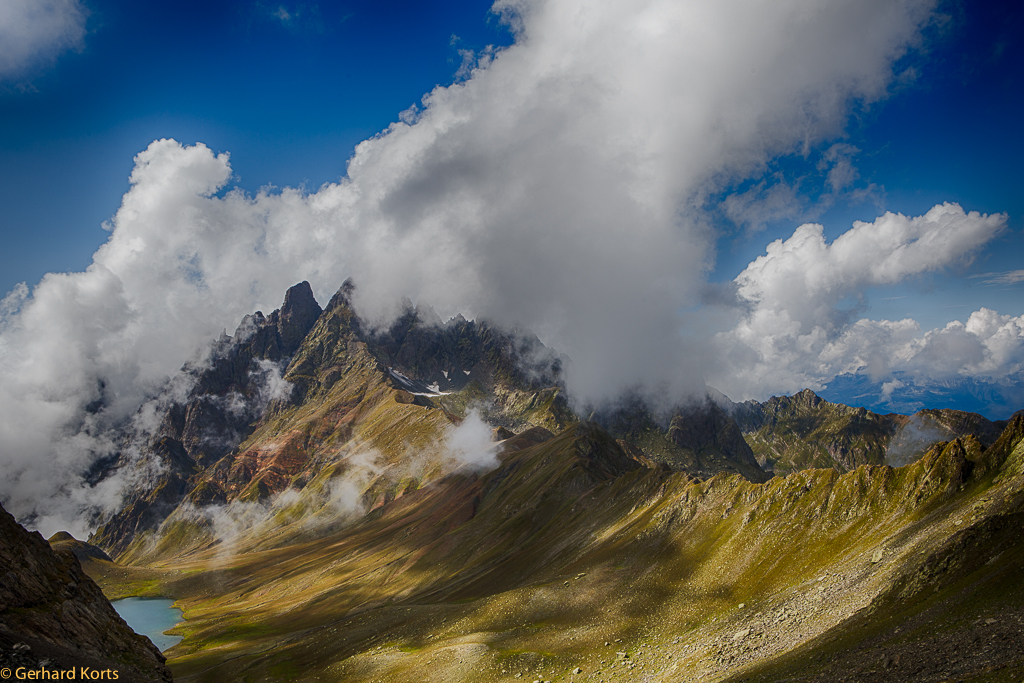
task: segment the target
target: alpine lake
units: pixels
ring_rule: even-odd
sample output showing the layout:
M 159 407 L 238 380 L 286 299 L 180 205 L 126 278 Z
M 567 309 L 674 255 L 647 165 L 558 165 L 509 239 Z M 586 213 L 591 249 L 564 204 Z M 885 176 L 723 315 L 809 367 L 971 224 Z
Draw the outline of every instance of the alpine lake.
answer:
M 115 610 L 136 633 L 148 637 L 161 652 L 165 651 L 182 640 L 181 636 L 164 634 L 164 632 L 182 621 L 182 612 L 173 606 L 174 601 L 170 599 L 129 597 L 111 602 Z

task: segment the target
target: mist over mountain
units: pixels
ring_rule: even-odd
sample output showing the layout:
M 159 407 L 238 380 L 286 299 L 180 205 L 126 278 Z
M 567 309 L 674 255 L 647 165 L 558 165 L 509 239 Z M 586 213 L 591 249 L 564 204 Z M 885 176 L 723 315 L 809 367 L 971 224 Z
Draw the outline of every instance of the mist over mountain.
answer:
M 291 283 L 304 278 L 322 302 L 350 275 L 359 283 L 352 306 L 371 327 L 387 328 L 402 312 L 402 298 L 433 308 L 443 320 L 461 314 L 527 330 L 565 357 L 565 389 L 575 402 L 597 404 L 639 387 L 674 404 L 713 385 L 738 400 L 825 386 L 838 374 L 864 372 L 882 382 L 879 402 L 892 395 L 900 372 L 927 388 L 933 380 L 997 381 L 1020 371 L 1024 336 L 1020 319 L 985 309 L 943 329 L 924 331 L 912 320 L 858 320 L 856 301 L 865 288 L 958 266 L 1005 231 L 1006 215 L 978 213 L 946 202 L 915 218 L 887 212 L 873 223 L 859 223 L 829 244 L 820 226 L 804 225 L 772 245 L 726 287 L 709 287 L 704 277 L 714 257 L 713 197 L 765 172 L 769 159 L 826 144 L 822 159 L 835 192 L 851 177 L 850 155 L 831 144 L 852 114 L 884 99 L 936 15 L 932 1 L 905 3 L 793 3 L 783 7 L 605 3 L 580 14 L 573 3 L 497 3 L 494 10 L 515 32 L 513 46 L 479 54 L 460 82 L 433 90 L 385 131 L 357 146 L 343 179 L 314 190 L 269 187 L 253 195 L 231 188 L 230 154 L 162 138 L 138 154 L 119 210 L 107 226 L 112 234 L 83 273 L 51 273 L 33 287 L 17 286 L 0 303 L 0 499 L 25 512 L 34 500 L 65 499 L 78 509 L 104 513 L 118 497 L 94 476 L 119 452 L 120 431 L 188 359 L 201 366 L 208 341 L 256 310 L 271 310 Z M 31 523 L 86 532 L 89 523 L 43 517 Z
M 24 520 L 37 525 L 102 525 L 96 540 L 114 552 L 146 547 L 168 520 L 203 520 L 223 530 L 248 528 L 281 506 L 293 505 L 298 492 L 316 492 L 304 505 L 323 506 L 325 514 L 364 513 L 414 481 L 418 487 L 472 463 L 485 470 L 498 465 L 489 444 L 493 427 L 510 435 L 533 426 L 554 434 L 585 417 L 609 432 L 636 462 L 704 477 L 734 472 L 755 483 L 813 466 L 847 472 L 861 465 L 906 464 L 921 456 L 932 443 L 969 434 L 991 444 L 1001 427 L 979 416 L 955 411 L 924 411 L 910 415 L 880 415 L 824 401 L 808 389 L 789 397 L 736 403 L 715 390 L 677 399 L 642 388 L 594 403 L 584 402 L 567 390 L 566 373 L 572 362 L 527 332 L 460 317 L 443 322 L 432 309 L 414 307 L 409 301 L 390 327 L 375 327 L 356 313 L 358 287 L 348 280 L 322 309 L 306 281 L 289 288 L 279 309 L 244 316 L 232 336 L 222 335 L 200 356 L 186 364 L 129 419 L 105 432 L 111 451 L 82 475 L 81 485 L 105 497 L 101 507 L 62 493 L 42 500 L 15 494 L 8 503 Z M 384 409 L 377 404 L 387 387 L 398 392 L 394 400 L 431 416 L 426 422 L 396 413 L 360 428 L 362 421 Z M 101 398 L 89 411 L 101 415 L 107 408 Z

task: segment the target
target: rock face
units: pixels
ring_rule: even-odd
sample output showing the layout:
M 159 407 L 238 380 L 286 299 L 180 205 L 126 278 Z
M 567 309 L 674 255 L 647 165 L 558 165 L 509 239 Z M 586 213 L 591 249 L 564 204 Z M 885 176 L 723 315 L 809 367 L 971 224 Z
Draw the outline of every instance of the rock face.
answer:
M 299 347 L 306 335 L 316 322 L 323 311 L 314 298 L 309 282 L 304 281 L 286 291 L 285 299 L 276 322 L 278 346 L 283 356 L 291 356 Z
M 721 472 L 738 474 L 755 483 L 766 481 L 770 476 L 760 467 L 737 422 L 730 414 L 709 397 L 676 407 L 660 420 L 646 400 L 638 396 L 630 396 L 610 408 L 596 411 L 594 419 L 611 433 L 622 440 L 627 450 L 639 449 L 650 464 L 659 464 L 697 476 L 707 478 Z
M 95 583 L 83 571 L 73 551 L 55 552 L 37 532 L 27 532 L 0 506 L 0 662 L 5 666 L 39 668 L 41 660 L 48 660 L 50 668 L 79 670 L 83 665 L 99 671 L 110 669 L 119 672 L 118 680 L 141 681 L 172 681 L 162 653 L 146 638 L 135 634 L 118 615 Z
M 243 319 L 234 335 L 216 341 L 206 362 L 186 365 L 164 395 L 156 399 L 156 410 L 163 415 L 156 434 L 141 437 L 131 434 L 126 435 L 122 456 L 115 468 L 132 472 L 137 483 L 127 494 L 124 507 L 100 529 L 94 541 L 115 553 L 123 551 L 135 535 L 155 528 L 174 510 L 191 488 L 188 482 L 192 477 L 230 452 L 252 432 L 254 424 L 272 404 L 290 401 L 290 387 L 280 379 L 283 370 L 323 311 L 315 300 L 307 281 L 288 289 L 282 308 L 265 317 L 260 311 Z M 188 391 L 184 401 L 176 398 L 183 386 Z
M 898 414 L 880 415 L 859 407 L 853 407 L 826 401 L 808 388 L 791 396 L 773 397 L 762 403 L 751 401 L 728 406 L 760 466 L 780 476 L 807 468 L 833 468 L 840 472 L 850 471 L 862 465 L 904 465 L 922 456 L 933 443 L 973 434 L 987 447 L 996 440 L 1005 424 L 992 423 L 981 415 L 953 410 L 923 410 L 909 417 Z
M 750 447 L 744 439 L 738 423 L 713 401 L 707 401 L 679 409 L 673 417 L 668 430 L 668 439 L 680 448 L 693 453 L 696 461 L 694 469 L 712 472 L 723 471 L 736 471 L 752 482 L 765 482 L 769 477 L 760 467 Z

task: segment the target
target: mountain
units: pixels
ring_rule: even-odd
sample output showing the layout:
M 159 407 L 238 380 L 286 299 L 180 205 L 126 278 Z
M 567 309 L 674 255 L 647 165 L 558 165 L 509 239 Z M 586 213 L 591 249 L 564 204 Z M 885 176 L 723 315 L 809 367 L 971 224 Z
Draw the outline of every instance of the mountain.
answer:
M 145 567 L 123 567 L 127 575 L 142 574 L 178 598 L 187 618 L 185 640 L 170 652 L 178 680 L 313 680 L 330 677 L 348 681 L 603 680 L 699 681 L 727 679 L 779 680 L 779 670 L 806 680 L 835 680 L 848 673 L 832 661 L 846 661 L 890 680 L 937 680 L 953 669 L 962 677 L 997 667 L 1019 673 L 1024 667 L 1018 618 L 1024 599 L 1024 552 L 1019 529 L 1024 507 L 1024 418 L 1016 418 L 989 449 L 971 436 L 940 444 L 905 468 L 865 465 L 843 475 L 832 469 L 808 470 L 757 484 L 723 473 L 703 482 L 683 473 L 635 462 L 611 435 L 594 423 L 580 422 L 551 437 L 525 438 L 500 454 L 498 467 L 487 472 L 456 472 L 396 498 L 345 524 L 308 535 L 308 519 L 284 515 L 240 532 L 228 551 L 220 543 Z M 971 645 L 995 635 L 997 648 Z M 937 644 L 943 647 L 931 659 L 920 654 Z
M 943 379 L 921 377 L 908 373 L 897 371 L 879 380 L 863 374 L 843 374 L 836 377 L 823 389 L 823 395 L 834 401 L 862 405 L 872 410 L 912 413 L 928 407 L 936 409 L 944 408 L 983 412 L 996 419 L 1008 418 L 1024 404 L 1024 373 L 1018 371 L 1003 377 L 985 379 L 981 378 L 955 377 Z
M 146 638 L 135 634 L 117 614 L 94 581 L 84 573 L 76 555 L 86 545 L 65 534 L 56 539 L 54 549 L 36 532 L 30 533 L 18 524 L 10 514 L 0 506 L 0 570 L 4 579 L 0 584 L 0 665 L 7 671 L 24 667 L 35 672 L 44 667 L 54 671 L 72 671 L 77 679 L 83 677 L 83 667 L 108 679 L 114 671 L 118 681 L 171 681 L 171 674 L 160 651 Z
M 446 472 L 443 443 L 449 429 L 460 424 L 473 411 L 490 426 L 519 431 L 537 426 L 556 432 L 579 422 L 565 398 L 560 359 L 532 335 L 458 317 L 444 324 L 410 305 L 386 331 L 367 327 L 351 308 L 352 283 L 345 283 L 322 312 L 312 297 L 307 282 L 288 291 L 283 307 L 266 318 L 260 313 L 244 319 L 233 337 L 219 339 L 205 363 L 186 365 L 165 393 L 141 411 L 155 414 L 160 427 L 147 435 L 126 434 L 124 454 L 113 469 L 131 482 L 123 508 L 100 527 L 92 541 L 126 562 L 180 550 L 183 541 L 196 549 L 211 541 L 209 515 L 195 512 L 217 506 L 266 504 L 287 491 L 303 497 L 301 505 L 321 509 L 345 477 L 359 479 L 359 505 L 373 508 Z M 735 471 L 756 482 L 766 479 L 733 419 L 713 402 L 678 408 L 665 425 L 626 419 L 621 412 L 602 417 L 634 460 L 644 459 L 699 476 Z M 370 473 L 397 466 L 408 470 L 398 481 Z M 410 465 L 410 449 L 418 453 Z
M 321 311 L 304 283 L 289 291 L 279 312 L 248 316 L 233 336 L 217 340 L 206 358 L 189 363 L 126 429 L 119 458 L 99 474 L 126 481 L 125 504 L 98 528 L 90 544 L 54 537 L 110 595 L 172 595 L 184 611 L 183 640 L 167 652 L 176 680 L 581 681 L 832 680 L 865 672 L 899 681 L 981 676 L 989 669 L 1024 675 L 1024 641 L 1016 624 L 1024 602 L 1024 553 L 1019 530 L 1024 508 L 1024 414 L 1002 423 L 948 409 L 888 416 L 825 401 L 811 391 L 738 405 L 715 393 L 671 407 L 634 395 L 577 416 L 565 395 L 561 358 L 528 332 L 458 318 L 445 322 L 411 303 L 388 330 L 366 325 L 352 308 L 353 285 L 347 282 Z
M 166 391 L 141 409 L 140 415 L 159 423 L 151 434 L 130 429 L 124 436 L 120 458 L 103 475 L 108 476 L 116 472 L 136 483 L 127 490 L 123 507 L 113 519 L 109 519 L 94 541 L 118 553 L 130 539 L 157 526 L 180 503 L 194 474 L 223 457 L 252 431 L 252 425 L 271 404 L 285 400 L 291 388 L 280 380 L 281 371 L 322 312 L 305 281 L 287 291 L 283 306 L 266 318 L 260 311 L 243 319 L 233 337 L 219 339 L 201 362 L 187 364 Z
M 605 408 L 594 412 L 593 418 L 611 433 L 623 440 L 623 445 L 641 452 L 653 462 L 664 464 L 675 470 L 685 471 L 696 477 L 709 477 L 721 472 L 739 474 L 750 481 L 763 482 L 771 477 L 760 465 L 731 412 L 709 397 L 673 407 L 659 416 L 648 399 L 632 394 Z
M 749 401 L 739 404 L 720 398 L 737 422 L 758 463 L 765 469 L 776 474 L 785 475 L 804 469 L 825 467 L 847 472 L 866 464 L 904 465 L 919 457 L 934 443 L 972 434 L 987 446 L 995 441 L 1006 422 L 994 423 L 977 414 L 949 409 L 924 409 L 910 416 L 895 414 L 878 415 L 861 407 L 852 407 L 824 400 L 808 388 L 790 397 L 773 397 L 763 403 Z

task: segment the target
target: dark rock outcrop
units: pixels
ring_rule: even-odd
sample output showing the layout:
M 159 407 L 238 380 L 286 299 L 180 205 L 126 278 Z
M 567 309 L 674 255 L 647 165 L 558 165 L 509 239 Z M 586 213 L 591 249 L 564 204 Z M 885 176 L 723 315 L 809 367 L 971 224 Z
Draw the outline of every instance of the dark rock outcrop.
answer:
M 322 313 L 322 309 L 316 301 L 308 282 L 304 281 L 289 289 L 286 293 L 283 305 L 278 313 L 277 327 L 278 345 L 283 355 L 288 356 L 293 355 Z
M 729 413 L 708 397 L 685 405 L 677 406 L 666 414 L 657 415 L 642 395 L 630 395 L 617 402 L 614 406 L 594 412 L 594 419 L 612 434 L 622 440 L 623 447 L 638 461 L 650 466 L 665 465 L 674 470 L 684 471 L 695 477 L 709 477 L 721 472 L 739 474 L 753 482 L 763 482 L 771 477 L 760 467 L 737 422 Z
M 53 535 L 48 541 L 51 547 L 59 554 L 70 552 L 81 562 L 95 560 L 112 561 L 110 557 L 99 547 L 89 543 L 75 539 L 72 535 L 65 531 L 61 531 Z
M 56 553 L 38 532 L 30 533 L 18 524 L 13 517 L 0 507 L 0 655 L 0 665 L 38 669 L 45 665 L 52 669 L 75 669 L 77 674 L 83 665 L 98 671 L 108 670 L 118 671 L 118 680 L 139 681 L 172 681 L 163 656 L 148 638 L 135 634 L 119 616 L 94 581 L 85 574 L 73 550 Z
M 122 509 L 106 521 L 92 540 L 114 554 L 122 553 L 139 533 L 154 530 L 181 502 L 190 489 L 188 482 L 191 477 L 221 459 L 252 433 L 253 426 L 273 402 L 286 402 L 294 397 L 275 395 L 281 388 L 280 375 L 322 313 L 308 282 L 301 282 L 287 291 L 281 308 L 266 316 L 259 311 L 244 318 L 232 337 L 223 337 L 215 343 L 208 358 L 201 363 L 185 365 L 176 380 L 190 388 L 184 401 L 174 400 L 175 386 L 168 389 L 168 396 L 157 400 L 163 404 L 163 418 L 156 435 L 140 446 L 134 436 L 128 436 L 118 468 L 133 471 L 136 484 L 127 491 Z M 134 448 L 143 451 L 137 458 L 130 455 Z
M 668 428 L 668 439 L 679 448 L 693 455 L 693 463 L 689 469 L 694 475 L 720 471 L 736 471 L 752 482 L 763 482 L 770 478 L 760 467 L 751 448 L 744 439 L 740 427 L 734 419 L 712 400 L 677 409 Z

